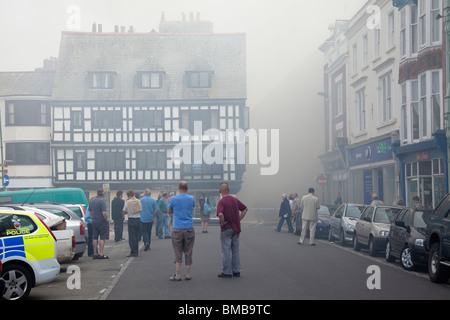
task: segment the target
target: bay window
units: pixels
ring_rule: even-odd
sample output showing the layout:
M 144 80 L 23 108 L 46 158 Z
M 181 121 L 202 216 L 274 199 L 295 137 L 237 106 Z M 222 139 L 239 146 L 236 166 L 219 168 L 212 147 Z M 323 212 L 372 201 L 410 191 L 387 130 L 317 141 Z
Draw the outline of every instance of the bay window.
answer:
M 433 133 L 442 128 L 443 124 L 442 98 L 442 70 L 431 70 L 420 74 L 417 80 L 408 80 L 401 84 L 402 89 L 402 103 L 401 107 L 402 117 L 402 142 L 407 143 L 431 139 Z

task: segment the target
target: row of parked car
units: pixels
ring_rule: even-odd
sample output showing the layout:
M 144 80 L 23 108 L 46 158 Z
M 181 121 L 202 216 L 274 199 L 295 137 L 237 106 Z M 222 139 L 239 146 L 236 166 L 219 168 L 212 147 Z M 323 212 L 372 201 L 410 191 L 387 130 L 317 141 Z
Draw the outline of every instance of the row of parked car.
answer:
M 434 211 L 420 208 L 410 208 L 401 206 L 379 205 L 366 205 L 347 203 L 343 204 L 336 208 L 332 206 L 321 206 L 319 213 L 318 231 L 317 236 L 328 237 L 328 241 L 337 241 L 342 245 L 351 244 L 356 252 L 367 247 L 371 256 L 376 256 L 381 252 L 385 252 L 385 259 L 389 262 L 394 262 L 398 259 L 405 270 L 413 270 L 420 266 L 428 267 L 428 272 L 432 282 L 447 283 L 450 277 L 450 193 L 440 203 Z M 301 217 L 297 217 L 296 234 L 300 234 L 301 228 Z
M 0 267 L 0 298 L 15 300 L 23 299 L 28 296 L 32 287 L 53 281 L 60 271 L 60 264 L 76 260 L 83 256 L 86 249 L 86 223 L 84 219 L 84 206 L 80 204 L 56 204 L 44 202 L 42 203 L 10 204 L 0 203 L 0 265 L 4 266 L 2 271 Z

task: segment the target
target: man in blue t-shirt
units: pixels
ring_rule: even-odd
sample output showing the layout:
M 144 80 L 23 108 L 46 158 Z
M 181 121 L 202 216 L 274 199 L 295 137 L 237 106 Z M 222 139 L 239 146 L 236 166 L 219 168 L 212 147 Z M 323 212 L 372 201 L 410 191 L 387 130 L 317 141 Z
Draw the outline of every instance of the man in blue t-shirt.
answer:
M 168 207 L 168 212 L 173 214 L 173 219 L 172 242 L 175 254 L 176 274 L 169 279 L 172 281 L 181 281 L 181 270 L 182 256 L 184 252 L 186 269 L 185 280 L 190 280 L 191 278 L 190 273 L 192 261 L 192 255 L 195 238 L 195 235 L 193 221 L 193 209 L 195 206 L 195 201 L 193 196 L 187 194 L 188 188 L 187 182 L 181 181 L 178 187 L 179 195 L 172 197 Z
M 144 192 L 145 196 L 140 199 L 142 206 L 142 210 L 140 214 L 141 227 L 142 235 L 145 246 L 144 251 L 148 251 L 150 249 L 152 229 L 154 218 L 159 208 L 156 200 L 151 197 L 151 188 L 146 188 Z

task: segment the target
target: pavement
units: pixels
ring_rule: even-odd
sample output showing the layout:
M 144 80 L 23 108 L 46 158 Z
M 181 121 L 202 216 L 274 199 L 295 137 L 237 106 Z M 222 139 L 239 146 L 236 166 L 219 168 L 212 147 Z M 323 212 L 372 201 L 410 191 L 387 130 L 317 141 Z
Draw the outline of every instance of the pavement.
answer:
M 126 257 L 130 252 L 128 241 L 128 236 L 127 223 L 125 222 L 123 235 L 126 240 L 122 242 L 114 242 L 114 224 L 110 221 L 110 240 L 106 240 L 104 252 L 109 258 L 104 260 L 93 259 L 87 256 L 87 249 L 82 257 L 78 260 L 67 263 L 61 264 L 61 268 L 60 273 L 55 280 L 49 283 L 33 288 L 28 299 L 33 300 L 94 300 L 105 299 L 120 277 L 134 259 Z M 170 239 L 158 239 L 155 234 L 155 228 L 153 225 L 152 234 L 152 247 L 159 248 L 162 246 L 173 254 L 172 243 Z M 201 223 L 200 219 L 194 219 L 196 232 L 201 234 Z M 80 288 L 68 289 L 72 286 L 75 286 L 76 279 L 75 278 L 77 271 L 80 276 Z M 218 223 L 216 219 L 212 218 L 210 224 L 210 228 L 217 228 Z M 151 250 L 148 252 L 143 252 L 143 243 L 139 242 L 141 254 L 154 252 Z M 172 262 L 168 264 L 171 266 Z

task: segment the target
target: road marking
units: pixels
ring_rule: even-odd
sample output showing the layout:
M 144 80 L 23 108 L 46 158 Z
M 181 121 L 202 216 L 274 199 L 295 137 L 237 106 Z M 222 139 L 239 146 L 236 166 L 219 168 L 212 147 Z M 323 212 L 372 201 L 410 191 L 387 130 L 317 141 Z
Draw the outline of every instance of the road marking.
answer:
M 384 259 L 385 258 L 368 256 L 368 255 L 361 252 L 356 251 L 352 248 L 348 247 L 344 247 L 333 242 L 330 242 L 326 240 L 318 240 L 324 243 L 327 243 L 332 246 L 346 251 L 354 254 L 368 259 L 383 265 L 391 267 L 409 274 L 413 274 L 417 276 L 422 278 L 427 279 L 429 278 L 427 274 L 420 273 L 416 271 L 409 271 L 404 269 L 399 265 L 395 263 L 391 263 L 384 260 Z
M 103 293 L 99 300 L 106 300 L 108 296 L 111 292 L 123 274 L 134 259 L 134 257 L 127 258 L 127 261 L 122 265 L 121 269 L 117 275 L 114 278 L 108 288 L 104 289 L 99 293 Z M 143 247 L 143 243 L 139 249 L 139 252 Z

